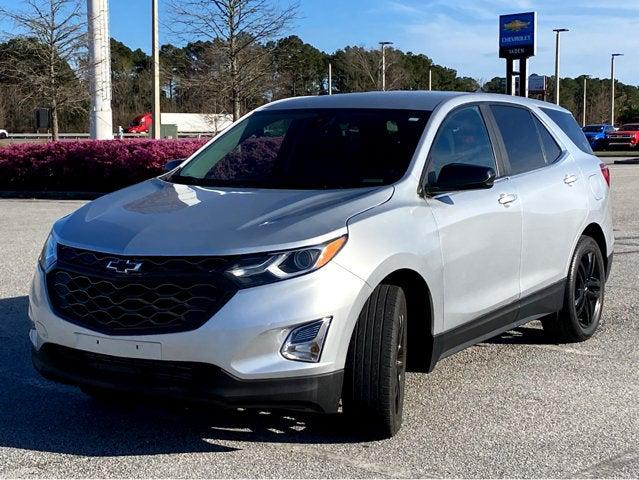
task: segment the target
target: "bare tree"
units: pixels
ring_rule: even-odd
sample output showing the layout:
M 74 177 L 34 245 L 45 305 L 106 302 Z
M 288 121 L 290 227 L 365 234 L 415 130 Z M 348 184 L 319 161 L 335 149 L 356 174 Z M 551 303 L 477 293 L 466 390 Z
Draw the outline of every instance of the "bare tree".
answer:
M 255 87 L 269 72 L 265 66 L 267 54 L 263 45 L 267 42 L 281 35 L 290 25 L 296 16 L 298 7 L 297 1 L 284 7 L 275 6 L 270 0 L 174 0 L 172 4 L 173 16 L 172 24 L 176 32 L 190 38 L 205 39 L 220 45 L 225 55 L 228 78 L 228 87 L 234 120 L 241 116 L 243 101 L 254 94 Z M 220 78 L 215 78 L 216 84 Z
M 78 75 L 81 66 L 86 57 L 86 38 L 85 19 L 81 7 L 81 0 L 23 0 L 24 10 L 8 10 L 0 7 L 0 14 L 11 21 L 16 28 L 17 35 L 10 35 L 20 45 L 22 60 L 14 58 L 4 58 L 0 67 L 4 76 L 20 86 L 25 95 L 24 99 L 33 99 L 46 102 L 51 111 L 52 137 L 57 141 L 59 132 L 59 111 L 66 109 L 81 108 L 87 97 L 87 93 Z

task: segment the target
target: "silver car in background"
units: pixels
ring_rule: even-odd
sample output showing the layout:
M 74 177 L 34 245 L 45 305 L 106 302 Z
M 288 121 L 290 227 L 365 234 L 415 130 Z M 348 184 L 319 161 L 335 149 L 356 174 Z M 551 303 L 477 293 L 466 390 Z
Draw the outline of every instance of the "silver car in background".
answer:
M 122 391 L 205 399 L 227 406 L 295 409 L 326 413 L 342 411 L 377 437 L 393 436 L 401 427 L 406 369 L 430 372 L 443 357 L 538 318 L 552 342 L 582 341 L 592 336 L 600 323 L 606 281 L 613 255 L 608 169 L 594 156 L 586 139 L 569 112 L 552 104 L 499 95 L 434 92 L 379 92 L 292 99 L 271 103 L 249 114 L 164 175 L 102 197 L 55 223 L 41 255 L 29 299 L 34 366 L 47 378 L 76 385 L 93 396 Z

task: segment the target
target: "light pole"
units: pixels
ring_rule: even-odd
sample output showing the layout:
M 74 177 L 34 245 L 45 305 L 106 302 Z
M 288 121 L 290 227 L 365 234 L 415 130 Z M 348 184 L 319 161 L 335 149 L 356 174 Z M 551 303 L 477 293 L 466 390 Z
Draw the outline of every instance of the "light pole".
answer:
M 611 56 L 611 111 L 610 122 L 613 127 L 615 123 L 615 57 L 622 56 L 624 55 L 620 53 L 612 53 Z
M 158 0 L 152 0 L 152 37 L 153 81 L 152 125 L 152 139 L 159 139 L 161 135 L 160 87 L 159 56 L 159 39 L 158 16 Z
M 108 12 L 108 5 L 107 0 L 87 0 L 87 10 L 89 37 L 89 60 L 91 99 L 90 122 L 90 139 L 113 139 L 111 97 L 111 67 Z
M 394 42 L 386 41 L 380 41 L 379 43 L 381 47 L 382 61 L 382 91 L 386 91 L 386 80 L 385 76 L 386 72 L 385 51 L 385 47 L 388 45 L 392 45 L 393 43 Z
M 332 95 L 332 65 L 329 61 L 328 66 L 328 95 Z
M 588 75 L 584 75 L 583 82 L 583 95 L 582 116 L 582 127 L 586 127 L 586 113 L 587 91 L 587 80 L 589 77 Z
M 432 89 L 432 64 L 430 64 L 428 68 L 428 90 L 431 91 Z
M 560 102 L 560 47 L 560 34 L 564 32 L 568 32 L 570 30 L 563 28 L 553 29 L 556 34 L 556 43 L 555 66 L 555 102 L 558 106 Z

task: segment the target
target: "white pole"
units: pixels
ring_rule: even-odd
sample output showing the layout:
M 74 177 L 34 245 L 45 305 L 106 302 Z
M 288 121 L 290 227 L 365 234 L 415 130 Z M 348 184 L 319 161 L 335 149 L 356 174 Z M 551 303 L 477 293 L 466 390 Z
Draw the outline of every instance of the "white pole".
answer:
M 332 95 L 332 65 L 329 61 L 328 68 L 328 95 Z
M 107 0 L 87 0 L 87 10 L 89 37 L 90 78 L 91 98 L 90 125 L 90 139 L 113 139 L 113 133 L 111 101 L 111 72 L 110 43 L 108 13 L 108 5 Z
M 153 133 L 152 138 L 159 139 L 161 134 L 161 120 L 160 97 L 159 45 L 158 9 L 158 0 L 152 0 L 152 46 L 153 68 L 153 97 L 152 116 L 153 120 L 152 129 Z
M 624 55 L 620 53 L 613 53 L 611 56 L 611 115 L 610 122 L 614 127 L 615 121 L 615 57 L 622 56 Z
M 381 46 L 382 52 L 382 91 L 386 91 L 386 73 L 385 52 L 385 45 L 383 42 Z
M 564 32 L 568 32 L 569 30 L 564 28 L 561 28 L 552 30 L 556 33 L 556 41 L 555 64 L 555 102 L 558 106 L 560 103 L 560 34 Z
M 432 65 L 429 65 L 428 70 L 428 90 L 431 91 L 432 89 Z

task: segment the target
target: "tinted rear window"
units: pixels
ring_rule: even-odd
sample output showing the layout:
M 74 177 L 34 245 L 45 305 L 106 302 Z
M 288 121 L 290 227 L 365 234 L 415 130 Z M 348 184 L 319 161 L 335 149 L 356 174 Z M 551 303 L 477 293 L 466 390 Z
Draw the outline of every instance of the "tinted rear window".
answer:
M 546 163 L 550 164 L 556 161 L 561 155 L 562 151 L 561 149 L 550 133 L 542 123 L 535 117 L 534 118 L 535 123 L 538 129 L 542 144 L 545 155 Z
M 515 175 L 544 167 L 546 164 L 538 132 L 531 113 L 527 109 L 500 105 L 493 105 L 491 108 L 504 142 L 512 175 Z
M 571 140 L 578 148 L 586 153 L 592 154 L 593 152 L 591 147 L 584 133 L 575 120 L 573 116 L 569 113 L 554 109 L 542 108 L 541 110 L 549 116 Z

